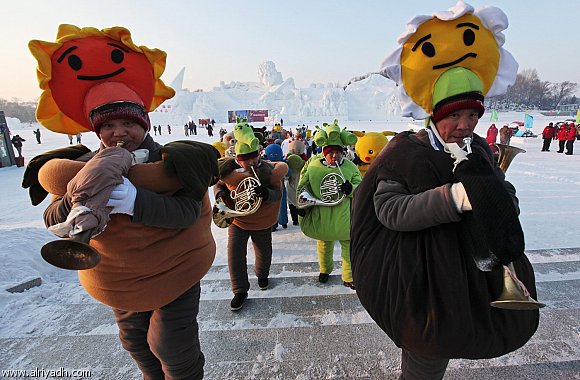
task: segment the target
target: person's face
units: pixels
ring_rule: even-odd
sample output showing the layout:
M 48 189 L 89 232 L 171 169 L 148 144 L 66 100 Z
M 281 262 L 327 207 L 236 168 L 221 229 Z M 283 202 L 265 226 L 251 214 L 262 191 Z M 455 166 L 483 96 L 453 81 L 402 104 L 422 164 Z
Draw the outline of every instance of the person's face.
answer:
M 251 167 L 257 167 L 259 160 L 259 156 L 256 157 L 243 160 L 238 160 L 239 165 L 245 170 L 250 170 Z
M 326 160 L 329 165 L 336 166 L 342 156 L 342 150 L 334 149 L 333 149 L 324 156 Z
M 102 124 L 100 131 L 100 139 L 105 146 L 106 147 L 110 147 L 117 146 L 119 141 L 124 141 L 123 147 L 129 151 L 134 151 L 140 146 L 144 139 L 146 132 L 142 126 L 130 120 L 124 119 L 113 119 L 115 120 L 108 121 Z
M 436 124 L 437 130 L 445 143 L 456 143 L 461 146 L 463 146 L 463 138 L 472 136 L 474 130 L 478 122 L 479 118 L 477 110 L 473 109 L 464 109 L 453 112 Z

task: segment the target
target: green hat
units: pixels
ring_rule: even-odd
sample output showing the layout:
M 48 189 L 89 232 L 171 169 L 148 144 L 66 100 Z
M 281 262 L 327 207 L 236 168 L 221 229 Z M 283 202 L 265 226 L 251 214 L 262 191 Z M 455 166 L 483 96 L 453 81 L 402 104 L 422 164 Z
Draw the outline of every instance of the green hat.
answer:
M 484 99 L 483 94 L 483 84 L 479 77 L 470 70 L 463 67 L 455 67 L 444 72 L 437 80 L 434 85 L 432 101 L 433 109 L 433 122 L 437 122 L 456 110 L 471 108 L 478 110 L 480 118 L 485 110 L 483 103 Z
M 324 130 L 316 125 L 317 130 L 313 138 L 316 145 L 322 147 L 329 145 L 338 146 L 343 147 L 347 145 L 353 145 L 357 142 L 357 137 L 353 133 L 346 130 L 346 126 L 341 132 L 341 130 L 338 124 L 338 120 L 334 120 L 333 124 L 323 123 Z
M 235 124 L 234 129 L 234 136 L 236 140 L 235 147 L 235 151 L 236 155 L 244 155 L 258 151 L 260 146 L 258 138 L 254 134 L 252 127 L 248 124 L 246 119 L 237 118 L 236 126 Z

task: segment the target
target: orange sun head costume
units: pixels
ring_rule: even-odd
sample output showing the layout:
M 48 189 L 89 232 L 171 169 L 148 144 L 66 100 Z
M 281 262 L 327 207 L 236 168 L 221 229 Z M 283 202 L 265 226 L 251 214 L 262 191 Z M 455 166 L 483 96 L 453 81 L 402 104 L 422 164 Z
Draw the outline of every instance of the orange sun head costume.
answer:
M 401 46 L 381 62 L 380 70 L 383 74 L 396 82 L 403 115 L 425 120 L 433 111 L 433 95 L 436 82 L 446 72 L 455 68 L 462 67 L 474 73 L 480 82 L 483 96 L 492 96 L 504 94 L 508 87 L 515 82 L 518 66 L 512 55 L 503 48 L 505 38 L 502 32 L 508 25 L 507 15 L 497 7 L 483 7 L 475 9 L 462 1 L 458 1 L 456 5 L 446 11 L 434 12 L 431 16 L 425 15 L 416 16 L 407 23 L 406 31 L 397 39 Z
M 74 134 L 93 130 L 88 114 L 98 106 L 117 101 L 128 101 L 139 105 L 150 112 L 156 109 L 163 101 L 174 96 L 174 90 L 164 84 L 160 78 L 165 69 L 166 53 L 160 50 L 136 45 L 132 40 L 129 30 L 121 27 L 115 27 L 99 30 L 92 27 L 81 28 L 63 23 L 58 29 L 56 42 L 33 40 L 29 42 L 29 49 L 38 62 L 37 75 L 42 92 L 36 113 L 37 120 L 48 129 L 58 133 Z

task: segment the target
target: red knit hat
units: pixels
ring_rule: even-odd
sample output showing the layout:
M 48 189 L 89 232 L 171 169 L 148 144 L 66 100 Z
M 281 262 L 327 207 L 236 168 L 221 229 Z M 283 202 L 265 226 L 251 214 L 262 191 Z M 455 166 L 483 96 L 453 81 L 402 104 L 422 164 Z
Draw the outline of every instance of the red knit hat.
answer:
M 108 121 L 118 119 L 123 119 L 130 120 L 140 125 L 147 133 L 150 129 L 150 120 L 148 115 L 145 111 L 142 106 L 131 102 L 113 102 L 97 107 L 90 112 L 90 121 L 97 136 L 100 136 L 100 129 L 103 124 Z
M 328 146 L 324 146 L 322 150 L 324 156 L 325 156 L 333 150 L 337 150 L 341 152 L 343 151 L 343 147 L 339 145 L 326 145 Z
M 433 111 L 432 121 L 436 123 L 456 111 L 464 109 L 476 109 L 480 119 L 485 111 L 483 103 L 484 98 L 482 94 L 477 92 L 471 92 L 456 95 L 445 99 L 439 102 L 435 107 Z

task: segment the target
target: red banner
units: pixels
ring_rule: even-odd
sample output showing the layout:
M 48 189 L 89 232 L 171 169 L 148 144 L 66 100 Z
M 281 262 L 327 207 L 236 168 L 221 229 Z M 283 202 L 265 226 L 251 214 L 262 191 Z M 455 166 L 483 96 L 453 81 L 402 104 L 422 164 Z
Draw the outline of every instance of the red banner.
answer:
M 268 117 L 268 110 L 250 110 L 248 111 L 249 121 L 252 122 L 264 122 L 266 117 Z

